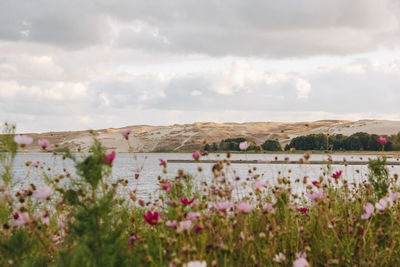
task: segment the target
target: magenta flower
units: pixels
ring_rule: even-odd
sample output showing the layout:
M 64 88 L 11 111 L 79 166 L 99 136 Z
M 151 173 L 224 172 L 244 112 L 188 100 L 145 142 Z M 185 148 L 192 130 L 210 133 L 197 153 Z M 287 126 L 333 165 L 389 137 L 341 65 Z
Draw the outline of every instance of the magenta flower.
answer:
M 241 150 L 247 150 L 249 146 L 249 143 L 246 141 L 242 142 L 239 144 L 240 151 Z
M 46 185 L 37 190 L 32 196 L 39 200 L 45 200 L 49 198 L 53 192 L 52 188 Z
M 201 216 L 200 212 L 190 212 L 187 214 L 187 218 L 192 221 L 197 221 Z
M 168 192 L 169 191 L 171 190 L 172 186 L 172 184 L 167 180 L 165 180 L 161 185 L 161 186 L 163 190 Z
M 324 199 L 326 197 L 326 193 L 322 190 L 318 191 L 314 191 L 316 192 L 310 191 L 312 192 L 307 193 L 308 198 L 312 199 L 310 200 Z
M 308 209 L 305 207 L 301 207 L 300 206 L 299 211 L 305 215 L 309 214 L 308 213 Z
M 317 186 L 321 183 L 318 181 L 312 181 L 312 184 L 315 186 Z
M 44 150 L 50 145 L 50 141 L 46 139 L 39 139 L 38 142 L 39 146 Z
M 200 157 L 201 156 L 200 151 L 196 150 L 198 151 L 194 151 L 192 155 L 193 159 L 196 161 L 198 161 Z
M 139 173 L 135 173 L 135 176 L 134 174 L 135 179 L 138 179 L 139 177 Z
M 176 220 L 172 221 L 169 220 L 165 222 L 166 226 L 171 227 L 176 227 L 177 225 L 177 221 Z
M 128 130 L 124 130 L 122 133 L 122 135 L 127 141 L 131 132 L 132 132 L 131 129 L 126 129 Z
M 336 179 L 340 178 L 342 174 L 342 170 L 338 171 L 336 173 L 332 174 L 332 178 Z
M 144 214 L 143 217 L 147 224 L 154 226 L 158 224 L 158 223 L 161 219 L 161 217 L 159 213 L 158 212 L 154 212 L 148 211 L 147 214 Z
M 159 160 L 160 162 L 160 166 L 162 166 L 166 167 L 166 163 L 167 164 L 164 160 L 160 158 Z
M 133 244 L 136 240 L 137 239 L 135 235 L 131 235 L 129 239 L 129 242 L 128 249 L 131 249 Z
M 19 215 L 17 214 L 18 215 L 16 219 L 15 224 L 17 226 L 22 226 L 29 222 L 30 220 L 30 218 L 29 213 L 25 212 L 24 212 Z M 14 214 L 14 218 L 16 217 Z
M 180 200 L 183 205 L 189 205 L 193 203 L 194 202 L 194 198 L 191 200 L 186 199 L 188 198 L 181 198 Z
M 177 228 L 177 231 L 180 232 L 187 230 L 191 230 L 193 226 L 192 221 L 190 220 L 185 220 L 187 221 L 183 221 L 179 222 L 179 224 Z
M 197 234 L 201 231 L 205 229 L 205 227 L 200 226 L 196 226 L 195 229 L 196 234 Z
M 33 141 L 34 140 L 30 137 L 25 135 L 17 135 L 15 136 L 14 137 L 14 141 L 23 148 L 24 147 L 27 145 L 31 144 Z
M 144 206 L 145 204 L 146 203 L 142 200 L 140 199 L 139 198 L 138 203 L 140 206 Z
M 232 207 L 233 205 L 233 203 L 231 202 L 218 202 L 213 204 L 214 208 L 218 210 L 219 212 L 224 211 Z
M 379 137 L 378 139 L 377 137 L 377 142 L 381 143 L 382 144 L 386 144 L 388 142 L 388 138 L 384 137 Z
M 249 213 L 252 209 L 253 208 L 251 204 L 249 202 L 245 201 L 244 201 L 240 203 L 236 206 L 236 207 L 239 212 L 244 213 Z
M 373 204 L 369 203 L 367 203 L 364 207 L 364 214 L 361 215 L 361 219 L 365 220 L 369 218 L 370 218 L 374 211 L 374 207 Z
M 107 155 L 107 162 L 109 165 L 113 165 L 112 164 L 116 156 L 116 152 L 114 151 L 111 152 L 111 153 Z

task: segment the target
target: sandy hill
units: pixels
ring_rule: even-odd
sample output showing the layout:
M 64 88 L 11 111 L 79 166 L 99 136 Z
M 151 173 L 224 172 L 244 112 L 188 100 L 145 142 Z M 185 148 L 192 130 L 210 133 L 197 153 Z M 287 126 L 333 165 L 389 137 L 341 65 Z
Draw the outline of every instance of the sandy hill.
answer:
M 122 137 L 121 132 L 127 129 L 131 129 L 132 133 L 129 140 L 130 141 L 131 151 L 140 152 L 175 151 L 191 150 L 203 147 L 203 141 L 210 144 L 214 142 L 218 143 L 223 139 L 235 137 L 246 137 L 258 144 L 262 143 L 268 139 L 278 139 L 283 146 L 288 143 L 292 137 L 314 133 L 322 133 L 350 135 L 357 132 L 364 132 L 378 134 L 397 134 L 400 130 L 400 121 L 365 120 L 357 121 L 322 120 L 311 122 L 267 122 L 225 123 L 201 122 L 190 124 L 177 124 L 169 126 L 160 126 L 138 125 L 119 128 L 113 128 L 97 130 L 93 131 L 94 134 L 108 150 L 112 149 L 121 152 L 129 152 L 129 147 L 125 139 Z M 73 131 L 69 132 L 53 132 L 37 134 L 27 134 L 34 137 L 35 141 L 33 145 L 29 146 L 29 150 L 34 151 L 41 149 L 37 146 L 37 139 L 46 138 L 50 140 L 52 144 L 50 149 L 58 147 L 67 147 L 74 151 L 79 148 L 84 151 L 88 149 L 92 143 L 93 135 L 90 131 Z

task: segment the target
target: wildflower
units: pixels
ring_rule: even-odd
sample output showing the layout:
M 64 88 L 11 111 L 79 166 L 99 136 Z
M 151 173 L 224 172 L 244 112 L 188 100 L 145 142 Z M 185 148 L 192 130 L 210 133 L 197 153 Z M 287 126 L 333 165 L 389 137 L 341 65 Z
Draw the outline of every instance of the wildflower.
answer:
M 139 198 L 138 203 L 140 206 L 144 206 L 145 204 L 146 203 L 142 200 L 140 199 Z
M 126 129 L 128 130 L 124 130 L 122 133 L 122 135 L 127 141 L 131 132 L 131 129 Z
M 111 153 L 107 155 L 107 161 L 109 165 L 113 165 L 112 164 L 115 158 L 116 154 L 115 150 L 114 152 L 113 150 Z
M 196 150 L 198 151 L 194 151 L 192 155 L 193 159 L 196 161 L 198 161 L 200 157 L 201 156 L 200 151 Z
M 375 208 L 380 211 L 382 211 L 386 209 L 388 205 L 389 202 L 388 202 L 387 198 L 383 198 L 381 199 L 376 203 L 375 204 Z
M 23 148 L 27 145 L 31 144 L 33 141 L 34 140 L 30 137 L 25 135 L 17 135 L 14 137 L 14 141 Z
M 154 226 L 158 224 L 158 223 L 161 219 L 161 217 L 159 213 L 158 212 L 154 212 L 148 211 L 147 214 L 144 214 L 143 217 L 145 221 L 149 224 Z
M 183 221 L 179 222 L 179 224 L 177 228 L 177 231 L 180 232 L 187 230 L 191 230 L 193 226 L 191 220 L 185 220 L 187 221 Z
M 169 221 L 166 221 L 165 225 L 171 227 L 176 227 L 177 225 L 177 221 L 176 220 L 172 221 L 168 220 Z
M 173 206 L 177 206 L 178 204 L 178 202 L 173 200 L 168 200 L 167 203 L 168 205 Z
M 260 232 L 259 235 L 260 238 L 265 238 L 266 236 L 267 235 L 263 232 Z
M 384 137 L 379 137 L 378 139 L 377 137 L 377 142 L 381 143 L 382 144 L 386 144 L 388 142 L 388 138 Z
M 268 187 L 268 183 L 267 181 L 265 182 L 264 183 L 258 180 L 256 180 L 255 185 L 255 190 L 257 191 L 261 191 L 261 190 L 263 187 L 266 188 Z
M 136 194 L 132 193 L 129 193 L 130 198 L 134 201 L 136 201 Z
M 332 174 L 332 178 L 336 179 L 340 178 L 342 174 L 342 170 L 338 171 L 336 173 Z
M 223 211 L 228 209 L 232 207 L 233 205 L 233 203 L 231 202 L 218 202 L 213 204 L 214 208 L 218 210 L 219 211 Z
M 389 195 L 389 197 L 393 203 L 395 201 L 399 198 L 400 198 L 400 192 L 398 192 L 392 193 L 392 191 Z
M 369 217 L 373 214 L 374 210 L 374 206 L 370 203 L 367 203 L 364 207 L 364 213 L 365 214 L 361 215 L 361 219 L 365 220 L 369 218 L 371 218 Z
M 11 194 L 7 191 L 6 190 L 3 194 L 4 199 L 9 203 L 11 204 L 13 202 L 13 198 Z
M 249 146 L 249 143 L 246 141 L 242 142 L 239 144 L 240 151 L 241 150 L 247 150 Z
M 49 198 L 53 192 L 52 188 L 46 185 L 37 190 L 32 196 L 39 200 L 45 200 Z
M 293 263 L 293 267 L 305 267 L 310 266 L 307 260 L 306 259 L 306 254 L 304 253 L 297 253 L 296 255 L 296 259 Z
M 196 234 L 197 234 L 201 231 L 205 229 L 205 227 L 200 226 L 196 226 L 195 229 Z
M 286 261 L 286 259 L 285 255 L 281 252 L 277 254 L 276 254 L 273 259 L 274 261 L 278 263 L 282 263 Z
M 168 192 L 169 191 L 171 190 L 172 186 L 172 184 L 167 180 L 165 180 L 161 185 L 161 186 L 163 190 Z
M 30 218 L 29 213 L 25 212 L 24 212 L 19 215 L 17 213 L 18 217 L 17 215 L 16 217 L 14 213 L 14 218 L 17 217 L 15 223 L 16 226 L 22 226 L 29 222 L 30 220 Z
M 187 214 L 187 218 L 192 221 L 197 221 L 201 216 L 202 215 L 198 212 L 190 212 Z
M 322 190 L 318 191 L 315 192 L 311 191 L 312 192 L 307 193 L 307 197 L 311 199 L 311 200 L 324 199 L 326 197 L 326 193 Z
M 139 173 L 135 173 L 135 176 L 134 174 L 135 179 L 138 179 L 139 177 Z
M 160 160 L 160 166 L 162 166 L 166 167 L 166 162 L 162 159 L 160 157 L 159 162 Z
M 183 267 L 207 267 L 207 262 L 205 261 L 192 261 L 190 262 L 189 262 L 183 265 Z
M 312 184 L 315 186 L 317 186 L 321 183 L 318 181 L 312 181 Z
M 302 207 L 298 209 L 300 210 L 299 211 L 305 215 L 307 215 L 308 209 L 306 207 Z
M 252 206 L 249 202 L 245 201 L 240 203 L 236 207 L 238 211 L 242 213 L 248 213 L 252 210 Z
M 40 166 L 40 161 L 33 161 L 35 162 L 31 162 L 30 165 L 31 166 L 37 168 Z
M 131 249 L 133 244 L 136 240 L 137 239 L 135 235 L 131 235 L 129 239 L 129 242 L 128 249 Z
M 45 139 L 39 139 L 38 142 L 39 145 L 44 151 L 50 144 L 49 140 Z
M 49 226 L 50 220 L 49 216 L 48 215 L 44 215 L 43 217 L 42 215 L 41 221 L 44 225 Z
M 193 203 L 194 202 L 194 198 L 191 200 L 186 199 L 188 198 L 181 198 L 180 200 L 183 205 L 189 205 Z
M 274 206 L 273 208 L 273 204 L 269 203 L 266 203 L 263 207 L 264 211 L 270 213 L 274 213 L 275 211 Z

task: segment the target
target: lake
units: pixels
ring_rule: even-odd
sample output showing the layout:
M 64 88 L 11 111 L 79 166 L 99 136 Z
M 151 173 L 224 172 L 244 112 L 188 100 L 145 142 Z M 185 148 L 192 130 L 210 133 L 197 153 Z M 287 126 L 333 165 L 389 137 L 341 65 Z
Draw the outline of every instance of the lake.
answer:
M 168 173 L 164 174 L 159 163 L 160 158 L 166 161 L 172 159 L 187 160 L 192 158 L 191 153 L 139 153 L 135 154 L 119 153 L 114 161 L 111 180 L 115 181 L 119 179 L 128 179 L 130 187 L 137 187 L 137 194 L 139 197 L 146 198 L 158 190 L 158 176 L 165 178 L 172 178 L 176 176 L 178 170 L 183 169 L 185 172 L 193 175 L 195 181 L 209 181 L 213 178 L 211 170 L 213 163 L 168 163 L 167 169 Z M 73 162 L 68 159 L 63 161 L 61 156 L 54 156 L 50 153 L 19 153 L 16 158 L 14 168 L 15 178 L 15 184 L 14 191 L 26 186 L 30 182 L 40 186 L 43 182 L 43 172 L 52 177 L 63 173 L 63 168 L 67 169 L 74 177 L 74 171 Z M 293 180 L 307 176 L 309 184 L 320 177 L 326 169 L 327 165 L 282 164 L 232 164 L 226 171 L 230 178 L 240 177 L 242 181 L 254 174 L 260 174 L 262 180 L 267 180 L 271 186 L 277 184 L 276 177 L 286 177 Z M 368 172 L 367 165 L 356 165 L 352 166 L 332 165 L 333 172 L 343 170 L 343 176 L 350 182 L 360 182 L 365 179 Z M 291 160 L 297 160 L 301 158 L 302 154 L 243 154 L 231 154 L 231 160 L 269 160 L 273 161 L 276 157 L 280 160 L 284 160 L 287 156 Z M 365 161 L 369 158 L 376 157 L 369 155 L 341 155 L 335 154 L 331 156 L 333 160 L 343 160 L 344 156 L 349 161 Z M 45 168 L 25 167 L 25 161 L 39 161 L 44 163 Z M 212 154 L 202 157 L 202 159 L 226 159 L 226 154 Z M 327 160 L 328 155 L 318 154 L 312 154 L 310 160 Z M 292 183 L 292 190 L 297 191 L 299 193 L 305 189 L 303 183 L 297 184 Z M 392 166 L 388 165 L 391 174 L 400 173 L 400 166 Z M 134 177 L 134 173 L 140 173 L 140 177 L 137 181 Z M 204 170 L 200 173 L 198 171 L 198 166 Z M 62 182 L 68 182 L 65 178 Z M 249 169 L 253 170 L 251 175 Z

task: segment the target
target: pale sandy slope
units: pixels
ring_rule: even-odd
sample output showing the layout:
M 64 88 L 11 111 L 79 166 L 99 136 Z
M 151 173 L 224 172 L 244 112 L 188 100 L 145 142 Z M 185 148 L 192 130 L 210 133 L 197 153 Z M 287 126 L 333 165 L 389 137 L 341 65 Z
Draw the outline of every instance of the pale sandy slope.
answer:
M 126 129 L 131 129 L 130 143 L 131 151 L 139 152 L 160 151 L 176 151 L 197 149 L 203 147 L 204 142 L 212 143 L 213 142 L 219 143 L 222 139 L 233 137 L 246 137 L 258 144 L 262 143 L 267 139 L 278 139 L 284 145 L 290 141 L 292 137 L 314 133 L 322 133 L 350 135 L 357 132 L 363 132 L 379 134 L 397 134 L 400 130 L 400 121 L 387 121 L 367 120 L 352 122 L 348 121 L 326 120 L 325 121 L 305 122 L 296 122 L 292 123 L 284 122 L 260 122 L 238 123 L 200 123 L 166 126 L 154 126 L 142 125 L 132 126 L 116 129 L 105 129 L 93 131 L 93 134 L 88 131 L 72 132 L 64 132 L 36 134 L 28 134 L 34 137 L 36 143 L 38 138 L 46 138 L 50 140 L 52 144 L 51 149 L 58 147 L 67 147 L 73 151 L 79 148 L 85 151 L 90 147 L 94 136 L 99 139 L 104 146 L 109 150 L 115 150 L 118 152 L 129 152 L 129 146 L 126 140 L 122 137 L 121 132 Z M 29 150 L 34 151 L 39 150 L 38 145 L 30 145 Z

